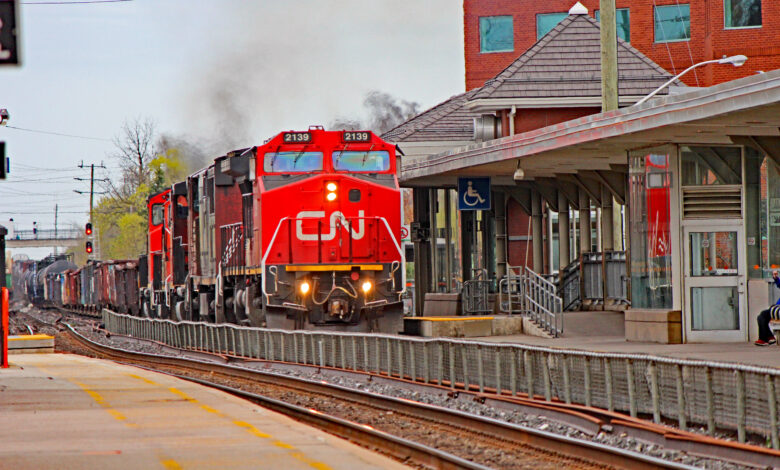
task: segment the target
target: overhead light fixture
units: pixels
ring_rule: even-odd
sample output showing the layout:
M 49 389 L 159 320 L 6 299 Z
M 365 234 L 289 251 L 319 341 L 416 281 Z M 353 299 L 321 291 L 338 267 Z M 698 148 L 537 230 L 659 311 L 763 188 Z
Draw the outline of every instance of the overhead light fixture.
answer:
M 710 64 L 731 64 L 736 67 L 740 67 L 749 59 L 744 55 L 733 55 L 735 56 L 724 57 L 720 59 L 709 60 L 697 63 L 689 67 L 669 80 L 649 94 L 635 103 L 635 105 L 639 105 L 645 102 L 654 96 L 659 92 L 671 84 L 690 71 L 698 67 Z
M 740 67 L 746 62 L 748 58 L 744 55 L 734 55 L 736 56 L 725 57 L 716 61 L 720 64 L 731 64 L 736 67 Z

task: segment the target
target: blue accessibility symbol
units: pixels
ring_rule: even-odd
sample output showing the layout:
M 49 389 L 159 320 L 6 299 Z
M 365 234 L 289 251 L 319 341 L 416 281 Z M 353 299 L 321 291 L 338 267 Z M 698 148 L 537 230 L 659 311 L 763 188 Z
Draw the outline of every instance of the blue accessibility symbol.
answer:
M 491 210 L 491 190 L 490 177 L 460 177 L 458 180 L 458 210 Z

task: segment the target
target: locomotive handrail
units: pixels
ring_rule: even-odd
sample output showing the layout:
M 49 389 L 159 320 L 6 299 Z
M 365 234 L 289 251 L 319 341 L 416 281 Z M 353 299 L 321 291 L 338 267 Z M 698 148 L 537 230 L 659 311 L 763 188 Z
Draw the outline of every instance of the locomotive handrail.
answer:
M 385 217 L 377 216 L 356 216 L 352 217 L 346 217 L 347 220 L 358 219 L 371 219 L 380 220 L 384 225 L 389 234 L 392 241 L 400 257 L 401 266 L 403 267 L 402 272 L 402 288 L 398 295 L 403 295 L 406 291 L 406 282 L 405 255 L 391 229 Z M 263 276 L 262 287 L 263 294 L 267 297 L 265 270 L 267 259 L 275 242 L 282 225 L 286 220 L 290 223 L 299 220 L 320 220 L 316 217 L 302 217 L 296 218 L 288 217 L 284 217 L 280 219 L 261 261 L 261 271 Z M 353 237 L 350 230 L 350 239 Z M 351 223 L 349 229 L 351 230 Z
M 275 242 L 275 241 L 283 222 L 287 221 L 292 219 L 289 217 L 284 217 L 279 220 L 279 222 L 269 243 L 268 247 L 261 260 L 261 265 L 262 285 L 262 289 L 263 295 L 267 297 L 268 295 L 266 288 L 267 277 L 265 275 L 265 268 L 267 259 L 271 252 L 271 248 Z

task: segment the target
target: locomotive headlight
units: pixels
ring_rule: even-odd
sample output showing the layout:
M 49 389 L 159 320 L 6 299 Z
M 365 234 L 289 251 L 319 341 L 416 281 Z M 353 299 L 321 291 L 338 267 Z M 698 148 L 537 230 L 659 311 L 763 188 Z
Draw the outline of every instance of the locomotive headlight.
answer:
M 337 198 L 337 194 L 336 192 L 338 188 L 337 182 L 332 182 L 327 182 L 325 187 L 328 192 L 326 195 L 326 200 L 330 202 L 334 202 Z
M 371 290 L 373 286 L 371 281 L 365 281 L 364 283 L 363 281 L 362 288 L 363 292 L 366 294 L 371 291 Z
M 300 285 L 299 288 L 300 292 L 302 295 L 306 295 L 309 291 L 310 289 L 310 285 L 307 281 L 303 281 Z

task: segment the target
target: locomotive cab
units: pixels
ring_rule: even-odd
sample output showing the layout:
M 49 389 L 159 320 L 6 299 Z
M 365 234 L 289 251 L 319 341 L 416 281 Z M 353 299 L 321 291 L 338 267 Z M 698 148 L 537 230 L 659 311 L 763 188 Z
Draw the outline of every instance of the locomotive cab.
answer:
M 402 305 L 400 297 L 404 288 L 404 255 L 400 247 L 401 198 L 396 175 L 395 148 L 368 131 L 330 132 L 315 128 L 305 132 L 284 132 L 257 149 L 255 164 L 253 227 L 255 242 L 251 249 L 251 263 L 260 269 L 260 284 L 254 304 L 261 304 L 268 327 L 289 329 L 324 328 L 351 331 L 378 331 L 396 333 L 402 329 Z

